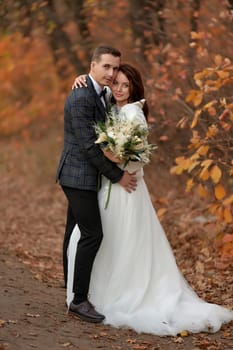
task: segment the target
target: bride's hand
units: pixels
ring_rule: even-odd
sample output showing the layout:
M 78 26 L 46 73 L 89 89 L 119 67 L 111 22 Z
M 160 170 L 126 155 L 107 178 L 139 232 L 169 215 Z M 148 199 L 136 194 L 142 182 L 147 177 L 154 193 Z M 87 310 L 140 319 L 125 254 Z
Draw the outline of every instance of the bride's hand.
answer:
M 122 159 L 121 161 L 118 157 L 114 156 L 114 155 L 111 151 L 102 149 L 103 154 L 104 152 L 105 157 L 106 157 L 110 160 L 115 163 L 122 163 Z
M 87 75 L 85 74 L 81 75 L 78 75 L 80 76 L 76 77 L 74 82 L 72 86 L 72 89 L 81 87 L 85 87 L 87 86 L 86 79 Z

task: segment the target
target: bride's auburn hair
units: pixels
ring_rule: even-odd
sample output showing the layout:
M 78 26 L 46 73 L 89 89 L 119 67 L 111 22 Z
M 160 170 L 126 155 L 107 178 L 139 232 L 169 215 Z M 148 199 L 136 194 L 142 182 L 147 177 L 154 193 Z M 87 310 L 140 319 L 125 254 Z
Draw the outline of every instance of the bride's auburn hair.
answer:
M 145 98 L 144 93 L 144 87 L 141 75 L 139 71 L 134 67 L 128 64 L 121 64 L 119 67 L 118 72 L 122 72 L 127 78 L 129 81 L 129 92 L 130 94 L 128 102 L 131 103 L 138 101 Z M 147 102 L 145 101 L 143 108 L 143 111 L 146 118 L 147 119 L 149 111 Z M 114 98 L 113 96 L 112 101 L 115 102 Z

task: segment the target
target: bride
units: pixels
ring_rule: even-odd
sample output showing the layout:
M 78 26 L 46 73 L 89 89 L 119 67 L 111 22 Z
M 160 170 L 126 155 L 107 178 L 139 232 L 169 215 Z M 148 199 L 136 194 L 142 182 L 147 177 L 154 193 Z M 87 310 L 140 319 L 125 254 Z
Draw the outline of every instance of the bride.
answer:
M 109 188 L 109 181 L 103 177 L 102 184 L 99 194 L 99 201 L 104 237 L 93 266 L 89 294 L 89 299 L 95 306 L 98 312 L 105 315 L 104 323 L 117 327 L 129 327 L 138 332 L 144 332 L 159 335 L 175 335 L 184 330 L 191 332 L 215 332 L 219 330 L 222 324 L 233 320 L 233 311 L 201 300 L 188 284 L 177 267 L 175 259 L 169 243 L 153 208 L 147 188 L 143 178 L 143 168 L 140 162 L 131 162 L 126 166 L 129 172 L 136 171 L 138 181 L 136 191 L 130 194 L 125 191 L 119 184 L 112 184 L 110 198 L 107 209 L 105 209 L 106 200 Z M 145 124 L 146 107 L 144 104 L 144 114 L 139 103 L 132 103 L 144 97 L 144 90 L 139 72 L 130 65 L 122 64 L 112 87 L 113 101 L 120 117 L 124 114 L 129 118 L 136 118 Z M 67 301 L 68 307 L 73 298 L 73 278 L 74 262 L 77 243 L 79 239 L 79 230 L 77 225 L 73 231 L 68 250 L 68 268 Z

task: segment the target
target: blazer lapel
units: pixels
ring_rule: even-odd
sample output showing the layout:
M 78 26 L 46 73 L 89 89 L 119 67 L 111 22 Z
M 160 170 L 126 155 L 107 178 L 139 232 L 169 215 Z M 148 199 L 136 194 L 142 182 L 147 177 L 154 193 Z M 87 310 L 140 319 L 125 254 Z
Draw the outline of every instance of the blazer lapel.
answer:
M 101 117 L 105 119 L 106 114 L 106 110 L 100 98 L 96 92 L 92 83 L 92 82 L 88 75 L 86 81 L 87 81 L 87 85 L 89 89 L 92 93 L 93 97 L 94 96 L 96 103 L 97 106 L 100 112 Z

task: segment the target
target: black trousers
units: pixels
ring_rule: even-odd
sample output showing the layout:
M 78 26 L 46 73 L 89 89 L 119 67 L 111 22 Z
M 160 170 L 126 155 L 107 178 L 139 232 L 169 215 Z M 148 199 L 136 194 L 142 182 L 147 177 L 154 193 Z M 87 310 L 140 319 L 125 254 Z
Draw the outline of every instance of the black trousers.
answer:
M 67 282 L 67 275 L 68 267 L 67 250 L 72 232 L 76 222 L 80 230 L 81 235 L 77 245 L 77 249 L 75 261 L 73 291 L 80 300 L 86 300 L 88 295 L 91 273 L 94 260 L 101 243 L 103 236 L 101 220 L 98 202 L 97 192 L 94 191 L 82 190 L 61 186 L 68 200 L 67 220 L 63 244 L 63 264 L 65 285 Z

